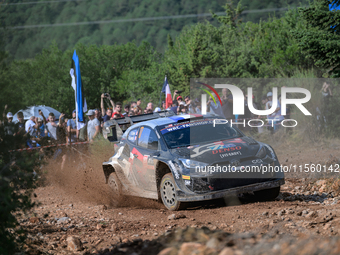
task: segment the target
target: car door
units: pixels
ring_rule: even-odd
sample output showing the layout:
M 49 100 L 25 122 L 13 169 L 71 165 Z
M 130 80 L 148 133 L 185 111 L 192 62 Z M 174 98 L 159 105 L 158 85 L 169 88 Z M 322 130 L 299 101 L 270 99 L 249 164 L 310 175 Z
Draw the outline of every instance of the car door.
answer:
M 147 126 L 142 126 L 140 129 L 138 134 L 137 145 L 132 151 L 132 154 L 134 158 L 132 169 L 134 174 L 136 177 L 139 186 L 143 189 L 153 191 L 157 191 L 156 183 L 155 168 L 155 163 L 154 156 L 157 152 L 159 147 L 159 143 L 158 138 L 154 130 Z
M 138 127 L 129 131 L 127 135 L 126 142 L 123 149 L 122 150 L 122 156 L 125 160 L 126 164 L 122 164 L 124 173 L 127 178 L 129 182 L 135 186 L 139 186 L 138 175 L 137 177 L 134 170 L 133 172 L 133 166 L 135 162 L 135 159 L 132 153 L 132 151 L 136 151 L 138 133 L 139 131 L 139 127 Z

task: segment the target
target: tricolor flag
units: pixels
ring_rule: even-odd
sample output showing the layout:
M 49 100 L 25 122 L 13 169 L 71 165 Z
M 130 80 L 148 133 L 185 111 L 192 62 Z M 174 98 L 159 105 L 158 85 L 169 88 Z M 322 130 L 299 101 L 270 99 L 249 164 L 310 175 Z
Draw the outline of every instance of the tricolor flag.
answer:
M 165 99 L 166 105 L 166 109 L 167 109 L 172 106 L 172 98 L 170 90 L 170 88 L 169 84 L 167 80 L 167 78 L 165 75 L 165 79 L 162 90 L 162 93 L 165 93 L 166 97 L 166 101 Z
M 71 68 L 70 72 L 71 78 L 72 76 L 72 81 L 71 85 L 75 91 L 76 113 L 77 111 L 77 121 L 81 121 L 81 122 L 85 120 L 84 117 L 83 113 L 87 111 L 87 104 L 83 94 L 83 90 L 80 71 L 79 60 L 75 49 L 72 59 L 72 64 L 73 68 Z

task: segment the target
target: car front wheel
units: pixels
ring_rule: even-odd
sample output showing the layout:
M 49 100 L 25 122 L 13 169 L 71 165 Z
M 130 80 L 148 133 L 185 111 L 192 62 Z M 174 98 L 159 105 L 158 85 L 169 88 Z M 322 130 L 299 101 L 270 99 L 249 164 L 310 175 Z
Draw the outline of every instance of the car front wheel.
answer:
M 176 195 L 176 186 L 175 181 L 171 173 L 166 173 L 163 177 L 161 181 L 159 191 L 160 189 L 161 198 L 163 203 L 168 210 L 175 211 L 179 210 L 182 206 L 181 202 L 177 200 Z
M 112 196 L 112 201 L 114 206 L 116 206 L 120 205 L 123 196 L 122 195 L 122 189 L 121 184 L 115 172 L 112 172 L 109 176 L 108 180 L 108 184 L 110 188 Z

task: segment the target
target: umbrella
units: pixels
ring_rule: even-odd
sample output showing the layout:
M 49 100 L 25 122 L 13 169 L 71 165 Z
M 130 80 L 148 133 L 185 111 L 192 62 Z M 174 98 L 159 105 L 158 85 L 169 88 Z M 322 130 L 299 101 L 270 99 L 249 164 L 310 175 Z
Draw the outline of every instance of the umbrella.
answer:
M 24 120 L 28 120 L 31 116 L 40 117 L 39 112 L 40 109 L 43 113 L 46 119 L 47 119 L 50 112 L 54 113 L 56 119 L 58 119 L 61 114 L 60 112 L 50 107 L 44 105 L 41 105 L 37 106 L 31 106 L 26 108 L 19 111 L 14 114 L 13 118 L 13 122 L 17 122 L 18 120 L 17 116 L 18 112 L 23 112 L 24 118 Z

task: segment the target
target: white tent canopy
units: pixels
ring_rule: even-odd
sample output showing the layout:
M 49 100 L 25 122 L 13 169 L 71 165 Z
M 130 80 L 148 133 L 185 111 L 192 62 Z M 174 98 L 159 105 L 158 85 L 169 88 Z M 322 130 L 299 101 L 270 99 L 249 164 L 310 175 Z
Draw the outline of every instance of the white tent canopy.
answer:
M 39 115 L 39 111 L 40 109 L 43 113 L 46 119 L 47 119 L 50 112 L 54 113 L 56 119 L 58 119 L 61 114 L 60 112 L 48 106 L 43 105 L 40 105 L 36 106 L 30 106 L 24 109 L 20 110 L 14 114 L 13 119 L 14 122 L 17 122 L 18 120 L 17 116 L 18 112 L 22 111 L 24 115 L 24 119 L 27 120 L 32 116 L 38 117 L 42 117 Z

